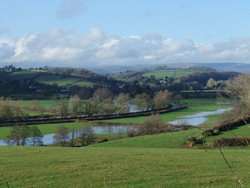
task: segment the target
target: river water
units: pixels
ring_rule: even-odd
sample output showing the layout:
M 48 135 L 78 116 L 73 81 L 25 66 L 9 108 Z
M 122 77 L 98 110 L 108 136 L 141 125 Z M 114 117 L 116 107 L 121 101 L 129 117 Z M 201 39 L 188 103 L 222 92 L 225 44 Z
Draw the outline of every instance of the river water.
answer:
M 223 112 L 232 110 L 232 108 L 227 108 L 229 109 L 219 109 L 215 111 L 206 111 L 193 114 L 189 115 L 181 116 L 177 118 L 177 120 L 169 122 L 170 123 L 174 125 L 181 125 L 185 124 L 186 125 L 190 125 L 197 126 L 207 121 L 207 116 L 219 114 L 223 113 Z M 108 134 L 122 132 L 126 132 L 128 128 L 129 129 L 134 128 L 133 126 L 125 126 L 121 125 L 117 126 L 112 125 L 104 125 L 102 126 L 94 126 L 90 127 L 93 129 L 95 135 L 96 134 Z M 54 134 L 46 134 L 48 135 L 44 135 L 42 139 L 44 145 L 48 145 L 53 143 L 53 138 Z M 0 146 L 6 146 L 7 144 L 4 140 L 0 140 Z
M 201 124 L 206 122 L 207 121 L 207 117 L 206 116 L 214 115 L 218 114 L 222 114 L 223 112 L 232 110 L 232 108 L 227 108 L 229 109 L 219 109 L 215 111 L 206 111 L 193 114 L 189 115 L 181 116 L 177 118 L 179 119 L 169 122 L 170 123 L 174 125 L 181 125 L 183 124 L 188 125 L 197 126 Z
M 136 127 L 132 126 L 127 126 L 122 125 L 116 126 L 106 125 L 102 125 L 104 126 L 91 126 L 92 130 L 93 130 L 94 134 L 108 134 L 122 132 L 127 132 L 128 129 L 133 129 Z M 44 134 L 42 139 L 43 145 L 47 145 L 52 144 L 54 140 L 53 137 L 56 134 L 46 134 L 45 136 Z M 5 146 L 9 145 L 4 141 L 6 140 L 0 140 L 0 146 Z

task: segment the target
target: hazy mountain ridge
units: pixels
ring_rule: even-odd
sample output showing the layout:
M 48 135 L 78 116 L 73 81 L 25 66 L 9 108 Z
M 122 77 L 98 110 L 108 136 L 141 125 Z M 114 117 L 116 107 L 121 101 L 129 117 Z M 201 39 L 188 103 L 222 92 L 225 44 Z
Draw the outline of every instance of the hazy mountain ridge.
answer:
M 92 67 L 87 68 L 97 73 L 104 74 L 112 73 L 123 72 L 130 70 L 137 71 L 135 70 L 150 69 L 148 70 L 154 69 L 159 66 L 165 66 L 165 65 L 169 68 L 187 69 L 190 67 L 198 66 L 201 67 L 209 67 L 217 70 L 218 71 L 233 71 L 237 72 L 246 73 L 250 72 L 250 64 L 240 63 L 178 63 L 174 64 L 158 64 L 152 65 L 154 64 L 148 65 L 144 65 L 124 66 L 112 66 Z

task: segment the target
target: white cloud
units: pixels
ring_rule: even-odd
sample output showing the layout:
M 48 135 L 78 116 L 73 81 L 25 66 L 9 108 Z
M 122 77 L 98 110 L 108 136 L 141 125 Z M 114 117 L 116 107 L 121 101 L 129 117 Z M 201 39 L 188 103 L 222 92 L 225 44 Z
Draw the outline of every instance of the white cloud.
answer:
M 85 13 L 87 9 L 87 5 L 82 2 L 84 1 L 80 0 L 63 0 L 63 1 L 56 13 L 57 13 L 58 18 L 63 19 L 68 19 L 75 16 Z
M 227 42 L 203 44 L 195 42 L 189 39 L 185 40 L 178 40 L 161 36 L 154 33 L 150 33 L 141 37 L 127 36 L 129 37 L 110 36 L 106 36 L 103 31 L 97 28 L 92 28 L 90 32 L 73 37 L 71 36 L 72 30 L 60 30 L 54 28 L 47 32 L 34 35 L 27 35 L 15 40 L 0 39 L 0 62 L 7 63 L 17 63 L 21 66 L 25 63 L 35 67 L 46 65 L 55 66 L 66 66 L 83 67 L 103 65 L 122 65 L 164 63 L 187 63 L 195 62 L 199 63 L 214 62 L 229 62 L 250 63 L 250 37 L 243 36 L 229 39 Z

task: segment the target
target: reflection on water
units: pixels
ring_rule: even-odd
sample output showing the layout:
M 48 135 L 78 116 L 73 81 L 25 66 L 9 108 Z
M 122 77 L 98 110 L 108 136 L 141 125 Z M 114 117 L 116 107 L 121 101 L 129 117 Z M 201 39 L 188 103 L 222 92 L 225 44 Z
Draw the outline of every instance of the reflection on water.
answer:
M 109 134 L 121 132 L 127 132 L 128 129 L 135 129 L 135 127 L 133 126 L 126 126 L 122 125 L 116 126 L 109 126 L 105 125 L 103 126 L 94 126 L 90 127 L 93 129 L 95 135 L 96 134 Z M 56 134 L 46 134 L 48 135 L 44 135 L 42 139 L 43 145 L 47 145 L 52 144 L 54 140 L 53 137 Z M 0 146 L 6 146 L 8 145 L 4 140 L 0 140 Z
M 214 115 L 223 113 L 223 112 L 232 110 L 232 108 L 227 108 L 229 109 L 219 109 L 215 111 L 209 111 L 201 112 L 189 115 L 184 116 L 180 116 L 177 120 L 169 122 L 170 123 L 174 125 L 179 125 L 183 124 L 197 126 L 203 123 L 207 120 L 206 116 Z

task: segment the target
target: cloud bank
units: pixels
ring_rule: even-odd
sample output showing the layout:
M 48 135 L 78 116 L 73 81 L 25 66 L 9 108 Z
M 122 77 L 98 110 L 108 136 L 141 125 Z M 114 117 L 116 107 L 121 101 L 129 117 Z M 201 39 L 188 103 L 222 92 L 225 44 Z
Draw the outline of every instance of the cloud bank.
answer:
M 226 42 L 205 44 L 196 42 L 189 39 L 183 40 L 178 40 L 162 36 L 155 33 L 149 33 L 141 37 L 135 36 L 129 36 L 125 37 L 117 36 L 106 36 L 104 32 L 97 28 L 92 28 L 91 32 L 72 37 L 72 30 L 60 30 L 54 28 L 47 32 L 38 34 L 28 35 L 22 37 L 14 40 L 0 39 L 0 61 L 3 66 L 8 63 L 13 63 L 17 66 L 28 66 L 37 67 L 46 65 L 53 66 L 85 67 L 103 65 L 122 65 L 145 64 L 185 63 L 200 63 L 223 62 L 227 62 L 250 63 L 250 37 L 244 37 L 244 36 L 232 38 Z

